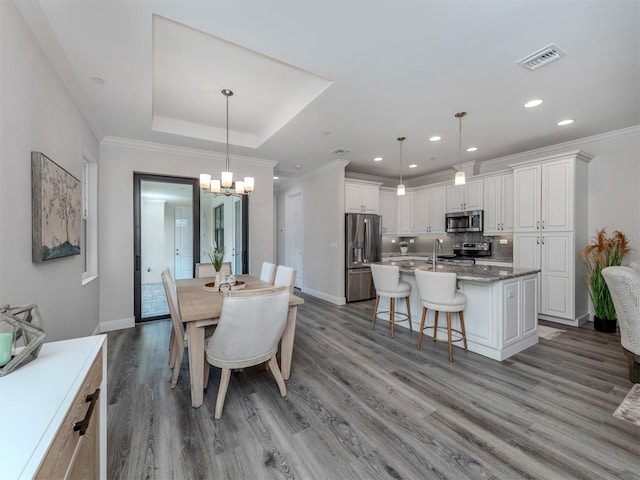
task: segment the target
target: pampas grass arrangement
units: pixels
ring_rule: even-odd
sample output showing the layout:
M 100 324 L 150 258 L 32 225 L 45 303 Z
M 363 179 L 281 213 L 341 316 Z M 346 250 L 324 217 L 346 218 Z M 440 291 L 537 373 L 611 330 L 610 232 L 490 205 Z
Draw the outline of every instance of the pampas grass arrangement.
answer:
M 632 250 L 629 245 L 630 241 L 626 235 L 619 231 L 614 231 L 611 236 L 607 236 L 606 229 L 601 228 L 582 251 L 582 257 L 586 265 L 588 274 L 587 281 L 589 288 L 589 292 L 594 308 L 594 315 L 602 319 L 612 320 L 616 318 L 615 308 L 604 278 L 601 273 L 604 268 L 610 266 L 619 266 L 626 255 Z

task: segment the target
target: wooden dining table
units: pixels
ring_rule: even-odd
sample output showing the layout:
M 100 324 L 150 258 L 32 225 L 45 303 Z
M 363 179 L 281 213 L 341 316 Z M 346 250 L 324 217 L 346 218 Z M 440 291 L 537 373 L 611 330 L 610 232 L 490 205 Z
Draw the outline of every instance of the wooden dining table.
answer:
M 205 328 L 218 323 L 223 301 L 223 294 L 219 292 L 208 291 L 204 288 L 206 284 L 214 281 L 214 277 L 204 277 L 200 278 L 175 280 L 179 307 L 182 319 L 186 326 L 188 341 L 188 349 L 190 382 L 192 406 L 196 408 L 203 404 L 203 392 L 208 379 L 205 379 L 205 365 L 206 361 L 205 352 Z M 280 342 L 281 373 L 286 381 L 290 376 L 297 312 L 297 306 L 305 303 L 303 299 L 291 293 L 290 297 L 287 323 Z M 244 290 L 251 290 L 272 287 L 272 285 L 250 275 L 243 274 L 235 277 L 237 282 L 241 282 L 245 284 Z

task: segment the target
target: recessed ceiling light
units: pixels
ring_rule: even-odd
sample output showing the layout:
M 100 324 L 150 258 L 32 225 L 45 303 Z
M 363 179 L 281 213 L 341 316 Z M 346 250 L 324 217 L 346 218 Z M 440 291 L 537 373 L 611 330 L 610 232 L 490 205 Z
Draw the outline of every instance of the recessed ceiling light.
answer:
M 383 160 L 383 158 L 381 157 L 378 157 L 374 158 L 375 163 L 376 162 L 379 162 Z
M 432 142 L 435 142 L 441 140 L 441 137 L 436 135 L 437 136 L 433 136 L 428 139 Z
M 296 165 L 295 166 L 296 169 L 301 169 L 302 167 L 302 165 L 298 164 Z
M 470 147 L 465 150 L 468 152 L 474 152 L 478 150 L 478 147 Z
M 560 121 L 556 124 L 559 126 L 563 126 L 568 125 L 573 123 L 575 121 L 572 119 L 567 119 L 565 120 Z
M 273 176 L 273 180 L 277 180 L 281 177 L 278 176 Z
M 525 109 L 526 108 L 530 108 L 538 106 L 543 103 L 543 100 L 539 99 L 533 99 L 535 100 L 531 100 L 524 104 Z
M 410 163 L 409 168 L 417 168 L 417 164 L 411 164 Z
M 91 81 L 92 80 L 95 83 L 99 85 L 103 85 L 107 82 L 105 80 L 99 77 L 92 77 Z

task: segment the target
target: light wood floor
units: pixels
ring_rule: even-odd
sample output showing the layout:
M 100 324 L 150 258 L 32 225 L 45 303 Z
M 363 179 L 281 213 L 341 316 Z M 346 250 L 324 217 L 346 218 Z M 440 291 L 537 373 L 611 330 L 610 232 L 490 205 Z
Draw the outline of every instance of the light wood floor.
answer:
M 213 367 L 203 407 L 191 408 L 186 351 L 178 386 L 171 391 L 168 358 L 169 321 L 157 321 L 108 334 L 108 477 L 116 479 L 169 478 L 212 479 L 578 479 L 640 479 L 640 428 L 611 416 L 631 387 L 618 335 L 594 332 L 591 326 L 576 328 L 547 324 L 568 330 L 551 341 L 542 339 L 539 344 L 501 363 L 455 348 L 453 365 L 448 360 L 447 345 L 424 340 L 422 351 L 416 351 L 417 333 L 396 327 L 396 338 L 390 338 L 388 324 L 380 321 L 371 332 L 372 301 L 338 307 L 304 295 L 306 304 L 299 308 L 292 373 L 287 385 L 287 398 L 281 398 L 271 373 L 257 367 L 232 376 L 221 421 L 212 420 L 220 372 Z

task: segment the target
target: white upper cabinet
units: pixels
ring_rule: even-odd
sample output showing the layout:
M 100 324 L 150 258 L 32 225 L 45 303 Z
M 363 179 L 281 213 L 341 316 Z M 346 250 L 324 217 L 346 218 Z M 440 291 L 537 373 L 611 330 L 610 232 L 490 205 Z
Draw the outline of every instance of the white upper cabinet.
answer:
M 404 196 L 397 196 L 397 233 L 400 235 L 414 234 L 414 192 L 407 191 Z
M 473 210 L 479 210 L 483 209 L 483 179 L 477 180 L 469 180 L 463 185 L 448 185 L 446 195 L 447 212 L 453 212 Z
M 398 213 L 397 200 L 397 193 L 395 189 L 391 190 L 380 189 L 380 199 L 379 203 L 380 209 L 380 213 L 382 217 L 382 234 L 395 234 L 397 231 L 397 217 Z
M 380 185 L 376 184 L 361 182 L 349 181 L 345 181 L 345 213 L 364 213 L 379 214 L 379 207 Z
M 424 190 L 416 190 L 414 193 L 413 208 L 414 212 L 413 231 L 414 234 L 423 234 L 428 233 L 429 195 L 428 191 L 423 189 Z
M 498 235 L 513 232 L 513 187 L 514 177 L 513 173 L 509 173 L 484 178 L 484 229 L 483 231 L 485 235 Z
M 401 234 L 420 235 L 434 233 L 445 233 L 445 221 L 444 221 L 446 202 L 446 187 L 444 186 L 429 188 L 422 188 L 414 190 L 408 190 L 405 196 L 397 196 L 398 212 L 397 234 Z
M 570 158 L 556 161 L 514 169 L 514 196 L 515 200 L 514 223 L 514 230 L 519 232 L 538 231 L 567 231 L 573 229 L 574 187 L 574 162 Z
M 429 196 L 428 200 L 429 208 L 428 225 L 427 229 L 428 233 L 445 233 L 446 194 L 446 186 L 439 186 L 441 187 L 430 188 L 428 191 Z

